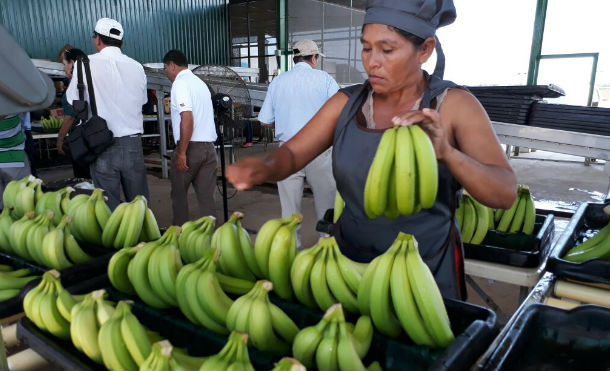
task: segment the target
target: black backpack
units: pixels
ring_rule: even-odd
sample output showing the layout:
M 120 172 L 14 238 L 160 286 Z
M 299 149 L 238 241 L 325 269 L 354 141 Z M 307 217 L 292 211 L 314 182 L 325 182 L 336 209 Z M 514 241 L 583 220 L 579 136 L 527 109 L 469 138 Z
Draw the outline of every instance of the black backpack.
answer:
M 75 114 L 76 122 L 69 134 L 68 139 L 71 155 L 74 161 L 81 163 L 88 164 L 92 163 L 103 152 L 114 143 L 114 134 L 108 129 L 106 121 L 102 117 L 98 116 L 88 57 L 85 56 L 78 59 L 78 80 L 79 100 L 73 101 L 73 107 Z M 83 64 L 85 70 L 92 116 L 88 119 L 88 104 L 84 97 L 84 85 L 82 77 Z

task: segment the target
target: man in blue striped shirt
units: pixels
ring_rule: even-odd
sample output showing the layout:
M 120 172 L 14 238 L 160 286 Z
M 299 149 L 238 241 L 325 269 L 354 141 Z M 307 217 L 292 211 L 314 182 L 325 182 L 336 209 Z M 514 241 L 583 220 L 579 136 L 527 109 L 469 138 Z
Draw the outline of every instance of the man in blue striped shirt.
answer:
M 30 165 L 24 150 L 25 137 L 19 114 L 12 116 L 0 116 L 0 195 L 2 195 L 7 184 L 11 181 L 16 179 L 20 179 L 30 174 Z M 0 206 L 3 207 L 1 197 L 0 198 Z

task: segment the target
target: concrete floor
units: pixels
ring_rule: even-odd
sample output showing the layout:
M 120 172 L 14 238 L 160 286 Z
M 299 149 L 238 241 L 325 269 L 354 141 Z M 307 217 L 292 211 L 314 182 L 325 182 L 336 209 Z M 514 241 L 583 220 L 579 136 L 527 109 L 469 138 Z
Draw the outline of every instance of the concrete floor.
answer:
M 535 198 L 538 208 L 556 208 L 562 210 L 573 210 L 583 201 L 601 202 L 608 188 L 608 175 L 604 173 L 604 162 L 585 166 L 582 158 L 555 154 L 538 151 L 532 153 L 521 154 L 517 157 L 510 160 L 520 183 L 529 185 Z M 245 215 L 243 223 L 249 231 L 257 231 L 267 219 L 280 217 L 281 212 L 276 187 L 272 184 L 256 187 L 250 191 L 237 192 L 229 186 L 229 197 L 228 204 L 229 214 L 234 211 L 242 211 Z M 169 180 L 160 178 L 159 168 L 150 168 L 148 176 L 148 183 L 151 195 L 149 204 L 162 228 L 171 224 L 171 214 L 170 185 Z M 510 315 L 515 311 L 518 305 L 519 290 L 517 286 L 474 277 L 475 281 L 499 306 L 505 314 Z M 316 223 L 312 195 L 306 191 L 303 202 L 304 220 L 302 230 L 302 246 L 311 246 L 318 240 L 318 234 L 314 231 Z M 48 182 L 71 177 L 71 167 L 62 167 L 38 171 L 39 175 L 44 181 Z M 260 143 L 247 149 L 237 149 L 235 155 L 237 159 L 247 156 L 264 156 L 276 146 L 270 145 L 266 148 Z M 486 303 L 469 286 L 468 301 L 482 306 Z M 568 219 L 557 218 L 556 227 L 556 239 L 567 223 Z M 222 203 L 219 191 L 217 197 L 218 218 L 222 221 Z M 189 196 L 192 205 L 196 205 L 195 196 L 191 189 Z M 190 215 L 195 218 L 195 210 L 190 209 Z M 154 153 L 150 157 L 159 158 Z

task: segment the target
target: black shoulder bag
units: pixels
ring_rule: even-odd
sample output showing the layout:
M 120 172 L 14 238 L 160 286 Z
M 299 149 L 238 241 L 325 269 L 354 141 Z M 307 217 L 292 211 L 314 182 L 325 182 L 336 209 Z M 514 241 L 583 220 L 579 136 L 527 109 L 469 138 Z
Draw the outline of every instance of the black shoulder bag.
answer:
M 78 122 L 69 133 L 68 140 L 72 157 L 76 162 L 87 164 L 91 163 L 102 153 L 114 143 L 114 137 L 112 132 L 108 129 L 106 121 L 97 114 L 97 110 L 92 80 L 90 70 L 89 60 L 86 56 L 78 59 L 78 82 L 77 87 L 79 91 L 79 100 L 73 101 L 73 107 Z M 83 66 L 85 70 L 92 116 L 88 118 L 89 109 L 87 101 L 84 98 L 84 86 L 82 74 Z

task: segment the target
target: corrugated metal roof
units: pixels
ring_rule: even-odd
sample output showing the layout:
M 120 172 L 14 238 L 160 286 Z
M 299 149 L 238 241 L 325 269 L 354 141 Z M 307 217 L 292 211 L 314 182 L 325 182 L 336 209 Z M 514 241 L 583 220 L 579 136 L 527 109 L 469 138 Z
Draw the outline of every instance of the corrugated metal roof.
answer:
M 13 35 L 18 42 L 32 58 L 50 59 L 55 60 L 60 49 L 66 44 L 70 44 L 89 53 L 95 53 L 91 39 L 96 21 L 102 17 L 114 18 L 122 24 L 125 34 L 122 50 L 126 54 L 142 63 L 151 62 L 160 62 L 163 56 L 169 49 L 176 48 L 184 51 L 191 64 L 220 64 L 227 65 L 229 61 L 229 31 L 226 0 L 30 0 L 1 0 L 0 5 L 0 21 Z

